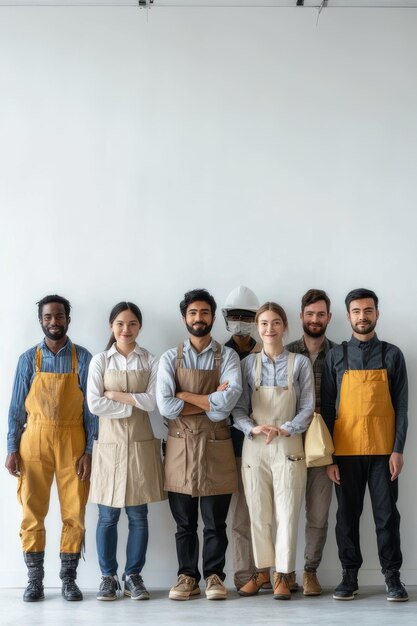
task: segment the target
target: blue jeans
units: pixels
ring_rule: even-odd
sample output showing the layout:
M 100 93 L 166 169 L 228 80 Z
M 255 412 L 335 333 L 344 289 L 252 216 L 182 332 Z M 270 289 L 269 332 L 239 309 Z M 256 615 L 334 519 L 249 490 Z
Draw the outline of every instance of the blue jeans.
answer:
M 129 506 L 125 507 L 126 513 L 128 517 L 128 537 L 126 551 L 126 561 L 125 574 L 129 575 L 135 573 L 140 573 L 145 563 L 148 540 L 148 508 L 146 503 L 145 505 Z M 96 533 L 96 542 L 99 564 L 102 574 L 106 576 L 117 574 L 118 565 L 116 556 L 117 548 L 117 525 L 119 520 L 121 509 L 98 504 L 99 515 Z

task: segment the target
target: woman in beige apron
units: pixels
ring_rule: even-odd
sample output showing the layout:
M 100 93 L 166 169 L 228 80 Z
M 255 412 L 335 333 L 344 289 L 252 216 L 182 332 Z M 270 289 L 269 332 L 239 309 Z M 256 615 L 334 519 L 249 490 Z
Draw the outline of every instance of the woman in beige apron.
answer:
M 144 565 L 148 540 L 148 503 L 164 499 L 160 441 L 154 437 L 148 413 L 156 407 L 155 387 L 158 360 L 135 342 L 142 324 L 142 316 L 139 308 L 131 302 L 121 302 L 114 307 L 110 315 L 111 338 L 106 351 L 94 356 L 90 364 L 87 394 L 88 403 L 91 411 L 99 416 L 99 435 L 93 449 L 90 500 L 98 504 L 99 516 L 96 534 L 97 551 L 102 577 L 97 599 L 106 601 L 115 600 L 120 587 L 117 576 L 117 526 L 121 509 L 125 507 L 129 523 L 125 570 L 123 575 L 124 585 L 124 594 L 135 600 L 144 600 L 150 598 L 140 574 Z
M 287 317 L 282 307 L 274 303 L 265 303 L 258 311 L 255 319 L 263 345 L 262 353 L 249 355 L 242 363 L 243 393 L 233 413 L 236 426 L 246 434 L 242 455 L 242 477 L 251 520 L 251 530 L 255 562 L 258 568 L 275 567 L 274 580 L 274 599 L 291 599 L 287 575 L 295 570 L 296 545 L 299 514 L 304 496 L 306 472 L 302 435 L 310 423 L 314 409 L 314 380 L 310 361 L 304 355 L 288 353 L 283 347 L 283 336 L 287 328 Z

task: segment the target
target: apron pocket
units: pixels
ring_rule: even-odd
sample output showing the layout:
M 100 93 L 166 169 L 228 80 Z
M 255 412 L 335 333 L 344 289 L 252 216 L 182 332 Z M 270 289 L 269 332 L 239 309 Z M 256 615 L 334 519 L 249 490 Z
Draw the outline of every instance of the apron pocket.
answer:
M 285 488 L 290 490 L 297 489 L 304 489 L 306 481 L 307 471 L 304 455 L 302 457 L 294 455 L 287 455 L 285 459 Z
M 206 444 L 206 475 L 207 485 L 209 490 L 221 494 L 234 493 L 237 489 L 237 473 L 235 457 L 231 438 L 224 440 L 208 440 Z
M 117 449 L 117 444 L 111 444 L 99 443 L 95 441 L 93 446 L 92 463 L 91 483 L 90 490 L 90 501 L 93 502 L 110 506 L 113 496 L 115 484 L 116 461 Z
M 132 499 L 136 502 L 137 499 L 141 504 L 164 500 L 163 484 L 162 465 L 160 454 L 160 439 L 155 438 L 151 440 L 134 442 L 130 447 L 130 456 L 132 459 L 131 471 L 132 485 L 128 484 L 127 493 L 129 499 L 129 492 L 132 491 Z
M 168 435 L 167 440 L 165 462 L 165 489 L 170 491 L 174 487 L 183 487 L 186 482 L 186 442 L 185 438 L 179 437 L 173 437 Z

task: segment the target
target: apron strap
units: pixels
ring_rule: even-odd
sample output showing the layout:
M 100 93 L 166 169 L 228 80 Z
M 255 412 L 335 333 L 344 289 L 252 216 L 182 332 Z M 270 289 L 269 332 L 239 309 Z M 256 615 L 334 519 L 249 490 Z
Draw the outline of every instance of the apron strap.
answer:
M 42 351 L 40 345 L 38 345 L 36 350 L 35 357 L 35 372 L 38 373 L 41 371 L 42 361 Z
M 343 343 L 342 341 L 343 351 L 344 369 L 346 371 L 348 371 L 349 367 L 348 366 L 348 360 L 347 347 L 347 343 L 345 340 Z
M 255 389 L 258 391 L 261 385 L 262 365 L 262 353 L 260 352 L 256 354 L 255 376 Z
M 288 388 L 291 390 L 293 386 L 294 371 L 295 359 L 295 353 L 290 352 L 288 355 L 287 369 L 288 373 Z
M 385 358 L 386 356 L 387 342 L 383 341 L 382 344 L 381 348 L 382 352 L 381 356 L 382 358 L 382 369 L 386 369 L 386 360 Z
M 214 369 L 220 372 L 221 362 L 221 356 L 222 348 L 220 344 L 216 341 L 215 340 L 214 363 Z
M 75 344 L 72 344 L 72 373 L 77 374 L 78 374 L 78 361 L 77 357 Z
M 183 367 L 183 343 L 182 343 L 178 345 L 177 350 L 177 366 L 176 364 L 177 369 Z

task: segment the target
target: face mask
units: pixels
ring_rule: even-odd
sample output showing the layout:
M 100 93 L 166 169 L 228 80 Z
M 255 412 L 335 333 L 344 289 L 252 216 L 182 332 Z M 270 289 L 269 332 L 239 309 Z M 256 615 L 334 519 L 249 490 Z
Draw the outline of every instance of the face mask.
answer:
M 246 336 L 250 335 L 254 332 L 255 328 L 255 323 L 253 322 L 231 321 L 227 321 L 226 324 L 227 330 L 232 333 L 232 335 L 242 336 Z

